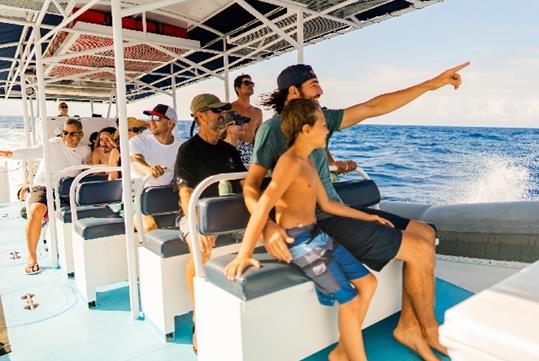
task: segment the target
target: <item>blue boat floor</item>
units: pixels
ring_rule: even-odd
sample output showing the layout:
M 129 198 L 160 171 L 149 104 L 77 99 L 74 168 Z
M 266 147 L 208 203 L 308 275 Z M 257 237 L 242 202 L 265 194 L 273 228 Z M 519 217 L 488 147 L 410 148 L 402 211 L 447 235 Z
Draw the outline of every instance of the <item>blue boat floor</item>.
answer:
M 109 360 L 120 361 L 197 360 L 191 349 L 191 315 L 184 315 L 176 318 L 176 332 L 173 339 L 167 342 L 155 332 L 147 322 L 130 318 L 128 289 L 125 285 L 97 293 L 97 308 L 89 309 L 78 295 L 73 280 L 65 278 L 60 271 L 46 266 L 51 263 L 43 244 L 40 244 L 40 263 L 44 266 L 40 275 L 26 276 L 22 271 L 26 262 L 26 249 L 23 232 L 25 221 L 18 216 L 19 204 L 0 204 L 0 289 L 0 297 L 3 305 L 12 353 L 0 357 L 0 361 L 18 361 Z M 367 354 L 370 361 L 393 360 L 409 361 L 421 359 L 392 339 L 392 331 L 398 319 L 397 313 L 364 330 L 364 336 Z M 442 323 L 445 310 L 469 297 L 471 293 L 441 279 L 436 279 L 436 315 Z M 304 359 L 310 361 L 327 360 L 327 356 L 333 345 Z M 30 304 L 38 306 L 32 311 L 24 308 Z

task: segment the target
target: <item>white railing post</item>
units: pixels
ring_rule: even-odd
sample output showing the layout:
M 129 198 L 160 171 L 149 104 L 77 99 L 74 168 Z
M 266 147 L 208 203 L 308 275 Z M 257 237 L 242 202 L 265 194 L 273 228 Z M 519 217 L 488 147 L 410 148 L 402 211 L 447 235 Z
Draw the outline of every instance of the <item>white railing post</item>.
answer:
M 50 231 L 50 235 L 52 239 L 49 240 L 50 252 L 52 259 L 52 266 L 56 268 L 58 267 L 57 233 L 54 215 L 54 203 L 51 164 L 50 166 L 51 158 L 49 147 L 49 142 L 46 124 L 47 120 L 46 107 L 46 98 L 44 77 L 43 60 L 40 40 L 41 38 L 39 25 L 34 27 L 35 56 L 36 58 L 36 71 L 38 86 L 38 91 L 40 114 L 43 151 L 43 162 L 45 162 L 46 185 L 47 207 L 52 219 L 48 224 Z
M 112 21 L 115 62 L 116 92 L 116 100 L 119 123 L 120 140 L 122 172 L 123 200 L 125 215 L 125 227 L 127 247 L 127 257 L 130 301 L 131 317 L 135 319 L 140 316 L 140 304 L 138 288 L 138 282 L 136 241 L 134 237 L 132 210 L 132 193 L 130 169 L 128 135 L 126 100 L 126 91 L 124 57 L 124 48 L 122 36 L 122 17 L 121 0 L 111 0 Z

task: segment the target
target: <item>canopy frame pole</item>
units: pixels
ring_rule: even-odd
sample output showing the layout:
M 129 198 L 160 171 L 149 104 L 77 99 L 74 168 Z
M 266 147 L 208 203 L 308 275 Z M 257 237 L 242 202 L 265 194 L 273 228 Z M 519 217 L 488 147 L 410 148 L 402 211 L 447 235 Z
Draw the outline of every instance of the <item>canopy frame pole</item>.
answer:
M 28 111 L 29 104 L 26 91 L 27 91 L 26 85 L 26 81 L 23 76 L 20 84 L 21 88 L 21 92 L 23 111 L 23 119 L 25 138 L 25 143 L 26 147 L 31 147 L 30 122 Z M 33 185 L 33 161 L 24 161 L 24 168 L 27 174 L 28 186 L 30 190 Z
M 56 222 L 54 215 L 54 211 L 53 184 L 51 166 L 51 156 L 49 146 L 49 140 L 46 123 L 47 123 L 47 116 L 46 99 L 44 75 L 42 51 L 40 43 L 40 36 L 39 23 L 34 28 L 34 34 L 36 65 L 36 72 L 38 85 L 39 109 L 41 125 L 41 135 L 43 147 L 43 161 L 45 165 L 46 184 L 47 206 L 51 218 L 48 226 L 50 230 L 50 252 L 52 259 L 52 266 L 57 269 L 58 265 L 57 235 Z
M 173 107 L 177 114 L 178 112 L 177 106 L 176 89 L 176 77 L 174 76 L 172 76 L 171 81 L 172 93 L 171 97 L 172 96 Z M 171 70 L 171 74 L 175 73 L 174 72 L 174 66 L 172 63 L 170 66 Z
M 297 40 L 298 44 L 297 49 L 297 63 L 299 64 L 303 64 L 304 62 L 304 16 L 303 11 L 299 10 L 297 12 Z
M 224 82 L 224 86 L 225 102 L 229 102 L 230 100 L 229 71 L 229 59 L 228 55 L 226 39 L 223 39 L 223 50 L 224 72 L 224 76 L 223 78 Z
M 124 55 L 124 46 L 122 36 L 122 15 L 121 0 L 111 0 L 111 5 L 114 49 L 115 59 L 116 95 L 116 102 L 118 111 L 120 140 L 121 155 L 122 181 L 122 196 L 126 217 L 124 217 L 127 249 L 128 276 L 131 316 L 134 320 L 140 318 L 140 305 L 138 284 L 137 259 L 137 251 L 136 240 L 134 236 L 134 229 L 132 213 L 132 192 L 131 177 L 129 163 L 129 154 L 127 114 L 126 97 L 126 89 Z

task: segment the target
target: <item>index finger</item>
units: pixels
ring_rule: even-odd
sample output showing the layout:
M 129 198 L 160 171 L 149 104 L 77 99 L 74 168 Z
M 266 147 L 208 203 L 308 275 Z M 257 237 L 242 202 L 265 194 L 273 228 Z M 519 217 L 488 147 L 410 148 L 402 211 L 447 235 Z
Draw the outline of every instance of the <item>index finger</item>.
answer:
M 470 61 L 468 61 L 464 63 L 454 67 L 449 70 L 452 70 L 450 71 L 457 72 L 466 67 L 470 65 Z

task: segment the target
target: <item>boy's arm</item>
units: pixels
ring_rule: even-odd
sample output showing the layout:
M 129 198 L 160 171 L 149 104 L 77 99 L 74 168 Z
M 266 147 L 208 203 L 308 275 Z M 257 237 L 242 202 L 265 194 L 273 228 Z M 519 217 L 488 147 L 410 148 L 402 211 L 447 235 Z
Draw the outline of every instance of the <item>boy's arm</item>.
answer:
M 394 226 L 391 222 L 379 216 L 366 213 L 347 206 L 338 202 L 333 201 L 329 198 L 321 181 L 317 175 L 316 180 L 317 202 L 321 210 L 327 213 L 343 217 L 353 218 L 361 220 L 374 222 L 383 225 L 388 226 L 393 228 Z
M 273 173 L 272 180 L 260 198 L 249 220 L 238 255 L 232 262 L 227 265 L 225 272 L 228 278 L 232 280 L 241 275 L 246 268 L 250 265 L 258 267 L 259 265 L 258 261 L 251 259 L 256 243 L 266 223 L 270 211 L 288 188 L 299 173 L 299 165 L 290 158 L 286 156 L 282 156 L 277 163 Z

